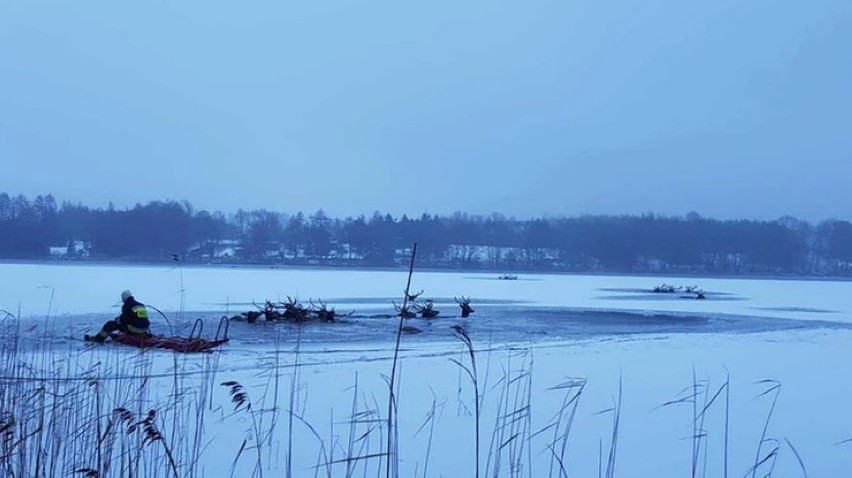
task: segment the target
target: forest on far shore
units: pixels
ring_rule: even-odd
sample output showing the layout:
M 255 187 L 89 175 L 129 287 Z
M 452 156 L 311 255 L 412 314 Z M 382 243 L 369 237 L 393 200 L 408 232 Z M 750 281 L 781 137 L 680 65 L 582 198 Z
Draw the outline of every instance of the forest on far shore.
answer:
M 309 215 L 260 210 L 227 213 L 196 210 L 189 202 L 155 201 L 120 210 L 114 207 L 96 208 L 65 202 L 59 204 L 51 194 L 31 198 L 0 193 L 0 259 L 56 259 L 143 261 L 168 261 L 176 257 L 186 262 L 217 263 L 362 266 L 392 266 L 404 263 L 409 247 L 418 242 L 418 266 L 441 268 L 484 269 L 499 271 L 546 271 L 648 273 L 763 274 L 829 276 L 852 276 L 852 223 L 835 219 L 814 224 L 789 217 L 772 220 L 716 220 L 693 213 L 685 216 L 640 215 L 513 218 L 499 214 L 475 215 L 459 212 L 446 216 L 423 214 L 418 217 L 396 217 L 378 212 L 357 217 L 331 218 L 321 210 Z

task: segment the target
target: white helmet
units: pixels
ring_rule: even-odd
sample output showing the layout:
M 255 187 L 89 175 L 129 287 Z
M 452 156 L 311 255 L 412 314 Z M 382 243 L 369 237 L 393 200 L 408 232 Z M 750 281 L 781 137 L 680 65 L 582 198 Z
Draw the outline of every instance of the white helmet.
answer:
M 126 302 L 128 299 L 129 298 L 133 296 L 132 292 L 129 290 L 124 290 L 121 294 L 121 296 L 122 302 Z

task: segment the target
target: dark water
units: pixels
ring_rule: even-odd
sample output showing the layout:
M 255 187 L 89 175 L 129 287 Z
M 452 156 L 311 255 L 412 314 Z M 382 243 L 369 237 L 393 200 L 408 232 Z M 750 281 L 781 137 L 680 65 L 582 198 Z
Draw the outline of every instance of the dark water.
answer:
M 458 317 L 458 307 L 449 301 L 435 304 L 441 313 L 436 319 L 426 320 L 418 318 L 405 320 L 404 325 L 419 332 L 406 336 L 405 340 L 419 342 L 434 340 L 446 341 L 454 336 L 453 326 L 461 326 L 478 341 L 509 342 L 522 342 L 546 340 L 571 340 L 668 334 L 746 334 L 777 331 L 823 328 L 850 329 L 851 325 L 827 320 L 801 320 L 744 316 L 676 314 L 672 313 L 650 313 L 544 307 L 508 301 L 475 304 L 476 311 L 468 320 Z M 297 338 L 306 343 L 393 342 L 399 323 L 387 306 L 370 307 L 370 301 L 359 302 L 350 298 L 346 305 L 357 304 L 355 312 L 332 323 L 312 323 L 297 325 L 284 322 L 268 322 L 261 318 L 253 324 L 241 321 L 229 321 L 229 334 L 232 346 L 248 346 L 295 342 Z M 202 336 L 209 338 L 214 336 L 223 312 L 185 312 L 182 318 L 173 313 L 165 313 L 169 321 L 156 314 L 151 321 L 155 333 L 187 335 L 196 319 L 201 319 L 203 325 Z M 83 334 L 95 332 L 109 316 L 88 314 L 55 317 L 46 323 L 42 321 L 38 328 L 50 327 L 57 342 L 79 340 Z M 231 315 L 242 309 L 231 304 Z

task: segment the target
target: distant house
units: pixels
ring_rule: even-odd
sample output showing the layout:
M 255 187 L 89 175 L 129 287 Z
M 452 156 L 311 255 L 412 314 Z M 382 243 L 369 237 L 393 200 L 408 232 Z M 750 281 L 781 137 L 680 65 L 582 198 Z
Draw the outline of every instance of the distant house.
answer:
M 267 261 L 272 260 L 283 259 L 283 250 L 279 247 L 273 247 L 263 252 L 263 259 Z
M 84 259 L 90 257 L 91 245 L 89 242 L 83 241 L 70 241 L 66 246 L 51 246 L 49 249 L 50 258 L 65 259 Z
M 237 257 L 242 249 L 239 241 L 235 240 L 222 240 L 218 241 L 211 241 L 206 243 L 193 245 L 189 250 L 188 257 L 192 258 L 208 260 L 221 259 L 227 260 Z
M 239 241 L 235 240 L 224 240 L 219 242 L 214 248 L 213 257 L 219 259 L 231 259 L 237 256 L 242 249 Z
M 50 257 L 55 258 L 66 258 L 68 250 L 67 246 L 50 246 L 49 251 Z

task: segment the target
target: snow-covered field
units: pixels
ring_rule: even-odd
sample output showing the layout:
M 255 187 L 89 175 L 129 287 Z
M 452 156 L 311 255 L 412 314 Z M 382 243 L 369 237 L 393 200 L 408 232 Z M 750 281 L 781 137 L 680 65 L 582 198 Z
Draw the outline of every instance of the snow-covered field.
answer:
M 698 476 L 751 476 L 751 466 L 762 461 L 755 475 L 802 476 L 843 477 L 852 466 L 852 416 L 847 405 L 851 396 L 852 281 L 764 280 L 523 274 L 515 281 L 496 280 L 497 274 L 415 272 L 412 289 L 434 299 L 442 314 L 434 321 L 411 320 L 424 333 L 402 337 L 399 406 L 399 475 L 438 476 L 475 476 L 474 392 L 456 360 L 469 367 L 469 358 L 450 326 L 464 325 L 476 351 L 481 400 L 481 476 L 546 476 L 563 476 L 549 446 L 564 429 L 568 407 L 555 436 L 553 425 L 567 395 L 578 389 L 556 387 L 571 378 L 585 380 L 563 459 L 568 476 L 607 475 L 616 410 L 619 418 L 613 477 L 691 476 L 694 460 Z M 165 391 L 178 370 L 187 381 L 198 375 L 210 411 L 203 424 L 203 448 L 196 471 L 203 476 L 230 476 L 237 455 L 233 476 L 251 476 L 260 461 L 264 474 L 284 471 L 292 435 L 293 476 L 328 476 L 324 461 L 344 460 L 331 468 L 333 476 L 385 475 L 383 457 L 346 462 L 345 457 L 380 453 L 386 445 L 382 427 L 362 417 L 386 416 L 387 390 L 383 376 L 390 374 L 397 321 L 374 316 L 393 313 L 390 301 L 401 299 L 406 272 L 289 269 L 0 264 L 0 308 L 21 315 L 22 344 L 31 344 L 32 369 L 86 370 L 94 364 L 146 361 L 145 374 L 163 377 Z M 78 338 L 117 313 L 119 292 L 129 287 L 140 300 L 165 311 L 174 326 L 187 328 L 195 318 L 204 318 L 206 335 L 212 334 L 219 317 L 251 309 L 252 301 L 319 298 L 354 316 L 336 324 L 311 324 L 301 329 L 287 324 L 231 323 L 231 342 L 216 354 L 175 357 L 162 351 L 139 352 L 113 345 L 90 348 Z M 703 301 L 647 292 L 660 283 L 697 285 L 708 293 Z M 227 388 L 218 383 L 231 380 L 242 383 L 256 404 L 253 413 L 233 410 Z M 254 443 L 252 417 L 273 432 L 261 435 L 261 451 L 240 451 L 244 438 Z M 458 318 L 453 296 L 470 296 L 476 312 L 469 321 Z M 290 434 L 287 411 L 292 402 L 299 416 Z M 290 387 L 296 359 L 300 365 L 295 390 Z M 778 400 L 758 450 L 774 397 Z M 155 317 L 154 326 L 165 333 L 170 326 Z M 154 389 L 151 404 L 169 394 Z M 124 365 L 116 365 L 98 376 L 104 379 Z M 730 372 L 730 385 L 714 398 Z

